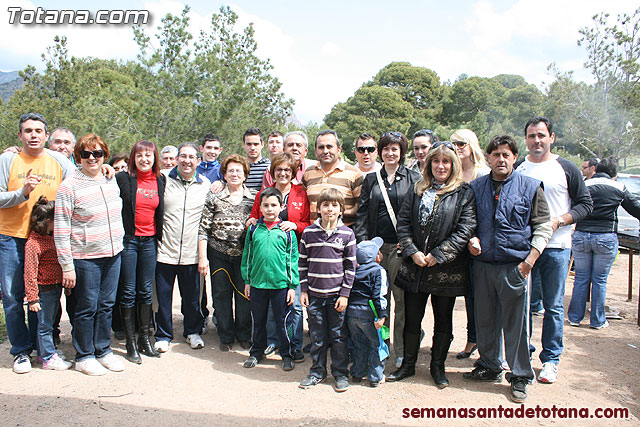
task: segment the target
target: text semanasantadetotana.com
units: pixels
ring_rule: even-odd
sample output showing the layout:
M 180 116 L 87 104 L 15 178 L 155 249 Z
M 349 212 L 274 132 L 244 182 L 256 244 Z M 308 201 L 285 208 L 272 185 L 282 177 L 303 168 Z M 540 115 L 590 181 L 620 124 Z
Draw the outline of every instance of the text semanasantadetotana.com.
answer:
M 18 7 L 9 7 L 9 24 L 48 24 L 50 25 L 61 24 L 146 24 L 149 20 L 150 15 L 148 10 L 99 10 L 94 14 L 87 10 L 47 10 L 39 7 L 35 10 Z
M 538 405 L 534 407 L 527 407 L 523 404 L 518 407 L 504 407 L 501 405 L 495 408 L 491 407 L 434 408 L 430 407 L 417 408 L 402 408 L 402 418 L 425 418 L 430 419 L 463 418 L 477 418 L 481 419 L 498 418 L 547 418 L 570 419 L 599 418 L 607 419 L 612 418 L 629 419 L 629 410 L 626 408 L 600 408 L 592 409 L 588 408 L 558 407 L 554 405 L 551 407 L 542 407 Z

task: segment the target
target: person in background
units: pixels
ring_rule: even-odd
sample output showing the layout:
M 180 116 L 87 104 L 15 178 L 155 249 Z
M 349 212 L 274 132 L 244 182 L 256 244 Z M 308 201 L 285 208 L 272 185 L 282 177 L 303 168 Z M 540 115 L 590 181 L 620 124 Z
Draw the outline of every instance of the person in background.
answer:
M 129 158 L 128 172 L 119 172 L 116 177 L 123 203 L 123 223 L 125 230 L 123 246 L 119 296 L 119 308 L 125 333 L 127 354 L 126 360 L 138 364 L 142 363 L 139 352 L 150 357 L 160 357 L 159 353 L 150 344 L 150 325 L 152 318 L 152 292 L 156 269 L 157 243 L 162 237 L 164 210 L 164 194 L 166 178 L 159 171 L 158 152 L 154 142 L 143 140 L 133 145 Z M 138 318 L 139 334 L 137 345 L 135 340 L 136 326 L 136 313 Z
M 422 175 L 422 171 L 427 153 L 433 144 L 438 141 L 438 139 L 434 132 L 428 129 L 422 129 L 415 132 L 413 136 L 413 142 L 412 142 L 415 159 L 408 167 L 410 169 Z
M 304 173 L 308 167 L 314 166 L 317 162 L 316 160 L 308 159 L 306 157 L 308 150 L 308 140 L 306 134 L 301 131 L 294 131 L 286 134 L 284 141 L 284 152 L 289 153 L 293 156 L 297 163 L 297 167 L 292 180 L 293 184 L 301 184 Z M 273 186 L 273 179 L 269 170 L 266 170 L 263 177 L 262 189 Z
M 74 346 L 76 350 L 75 369 L 88 375 L 103 375 L 109 370 L 118 372 L 124 370 L 124 365 L 113 353 L 110 346 L 111 339 L 110 326 L 120 272 L 124 232 L 122 221 L 122 200 L 119 196 L 119 189 L 114 179 L 107 179 L 102 172 L 103 161 L 109 156 L 109 148 L 97 134 L 87 134 L 80 139 L 74 149 L 74 156 L 81 166 L 68 178 L 63 181 L 57 192 L 55 207 L 54 236 L 59 262 L 63 271 L 62 284 L 64 288 L 75 288 L 76 308 L 72 334 Z
M 590 285 L 591 290 L 590 328 L 601 329 L 609 326 L 605 313 L 607 279 L 612 265 L 618 253 L 617 219 L 617 210 L 620 205 L 633 216 L 640 219 L 640 199 L 626 188 L 623 184 L 613 180 L 617 174 L 617 162 L 614 157 L 602 159 L 596 167 L 596 173 L 585 181 L 593 203 L 593 211 L 585 218 L 577 222 L 572 238 L 572 247 L 575 270 L 574 286 L 568 311 L 568 318 L 571 326 L 578 327 L 583 319 Z
M 250 127 L 245 132 L 243 136 L 243 147 L 250 166 L 250 170 L 246 179 L 246 187 L 251 190 L 258 191 L 262 188 L 262 180 L 264 175 L 270 164 L 270 160 L 262 155 L 262 151 L 264 144 L 261 131 L 255 127 Z
M 169 170 L 176 166 L 177 162 L 178 149 L 175 146 L 169 145 L 162 148 L 161 155 L 161 170 Z
M 461 162 L 462 167 L 463 179 L 468 183 L 481 176 L 487 175 L 490 171 L 480 145 L 476 134 L 472 131 L 468 129 L 458 129 L 450 138 L 456 149 Z M 473 294 L 474 296 L 473 278 L 471 274 L 469 280 L 469 284 L 465 298 L 465 304 L 467 316 L 467 342 L 464 349 L 455 356 L 459 359 L 469 358 L 477 349 L 476 340 L 474 305 Z M 468 269 L 472 270 L 471 263 Z
M 267 138 L 267 148 L 270 155 L 270 160 L 277 154 L 282 153 L 284 148 L 284 137 L 282 132 L 276 131 L 272 131 Z
M 212 182 L 222 179 L 222 175 L 220 172 L 220 164 L 218 159 L 223 149 L 219 137 L 214 134 L 208 134 L 203 137 L 202 143 L 200 146 L 200 151 L 202 155 L 202 160 L 197 167 L 197 172 L 206 177 Z
M 581 167 L 581 172 L 584 177 L 584 179 L 589 179 L 593 177 L 593 176 L 596 172 L 596 167 L 599 163 L 599 159 L 595 158 L 589 158 L 584 161 Z
M 381 166 L 376 160 L 378 155 L 378 150 L 375 138 L 371 134 L 363 133 L 356 138 L 354 151 L 357 161 L 355 165 L 366 176 L 368 173 L 380 170 Z
M 109 163 L 114 169 L 116 173 L 123 171 L 126 172 L 128 171 L 128 167 L 129 157 L 125 154 L 119 153 L 114 155 L 110 158 Z

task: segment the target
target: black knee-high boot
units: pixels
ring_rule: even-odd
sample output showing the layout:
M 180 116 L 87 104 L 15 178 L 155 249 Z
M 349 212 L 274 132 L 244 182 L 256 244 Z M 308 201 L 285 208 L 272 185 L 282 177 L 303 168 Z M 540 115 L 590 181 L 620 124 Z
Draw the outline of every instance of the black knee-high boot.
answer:
M 403 335 L 404 343 L 404 358 L 400 368 L 387 376 L 387 380 L 392 382 L 395 381 L 399 381 L 405 378 L 415 375 L 415 367 L 418 355 L 420 343 L 420 334 L 409 333 L 405 331 Z
M 432 355 L 430 367 L 430 373 L 436 385 L 440 388 L 448 387 L 449 383 L 445 373 L 445 362 L 452 339 L 451 334 L 440 332 L 436 332 L 433 338 Z
M 135 334 L 135 319 L 136 307 L 128 307 L 120 306 L 120 310 L 122 321 L 122 325 L 124 329 L 126 341 L 126 359 L 132 363 L 141 364 L 142 362 L 136 345 Z
M 160 354 L 153 347 L 150 342 L 150 327 L 152 311 L 151 308 L 151 304 L 139 304 L 138 307 L 139 322 L 138 322 L 140 330 L 138 341 L 138 346 L 141 353 L 150 357 L 160 357 Z

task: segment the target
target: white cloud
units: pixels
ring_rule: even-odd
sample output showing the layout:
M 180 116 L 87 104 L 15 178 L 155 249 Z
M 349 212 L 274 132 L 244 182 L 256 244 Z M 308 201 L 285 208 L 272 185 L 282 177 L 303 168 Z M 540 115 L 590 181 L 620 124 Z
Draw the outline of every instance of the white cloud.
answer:
M 330 42 L 327 42 L 322 45 L 322 52 L 324 56 L 331 57 L 337 57 L 341 52 L 341 48 L 335 44 Z

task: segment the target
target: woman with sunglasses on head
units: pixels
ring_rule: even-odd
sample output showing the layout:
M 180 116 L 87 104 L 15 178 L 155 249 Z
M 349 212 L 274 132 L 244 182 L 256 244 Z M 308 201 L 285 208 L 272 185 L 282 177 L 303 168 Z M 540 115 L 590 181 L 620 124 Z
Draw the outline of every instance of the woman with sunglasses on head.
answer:
M 396 364 L 398 368 L 402 362 L 403 347 L 404 309 L 404 292 L 394 284 L 396 275 L 402 260 L 398 255 L 398 237 L 396 231 L 398 214 L 406 196 L 411 194 L 415 185 L 421 178 L 419 173 L 410 170 L 404 166 L 405 157 L 408 149 L 408 142 L 405 136 L 398 132 L 388 132 L 383 134 L 377 145 L 377 150 L 381 155 L 383 162 L 381 170 L 368 174 L 363 181 L 361 196 L 359 201 L 355 231 L 357 241 L 370 240 L 377 236 L 384 240 L 384 244 L 381 249 L 383 256 L 381 265 L 386 269 L 390 285 L 387 300 L 389 305 L 392 292 L 395 304 L 394 315 L 394 337 L 393 344 L 397 359 Z
M 461 164 L 454 146 L 449 142 L 435 142 L 427 155 L 422 178 L 416 185 L 413 194 L 405 199 L 398 221 L 398 237 L 404 261 L 400 268 L 396 281 L 405 291 L 404 359 L 401 367 L 387 377 L 389 381 L 398 381 L 415 374 L 415 368 L 420 344 L 420 329 L 429 295 L 431 299 L 434 315 L 434 332 L 431 356 L 430 373 L 436 385 L 440 388 L 448 387 L 449 383 L 445 373 L 445 361 L 452 338 L 453 323 L 452 319 L 456 296 L 465 295 L 468 281 L 468 259 L 467 243 L 474 233 L 476 225 L 475 199 L 470 186 L 463 181 Z
M 475 133 L 468 129 L 458 129 L 451 137 L 451 141 L 455 146 L 462 165 L 462 169 L 463 179 L 468 183 L 481 176 L 487 175 L 490 171 L 484 154 L 479 144 L 478 139 Z M 463 351 L 459 352 L 456 357 L 459 359 L 469 358 L 477 349 L 474 310 L 474 301 L 473 294 L 474 290 L 472 277 L 470 277 L 467 296 L 465 294 L 465 303 L 467 315 L 467 342 Z
M 150 325 L 152 313 L 152 288 L 155 275 L 157 243 L 162 237 L 164 210 L 164 197 L 165 177 L 159 171 L 158 149 L 152 141 L 141 140 L 133 146 L 129 157 L 128 168 L 118 173 L 116 178 L 123 204 L 123 222 L 125 231 L 120 283 L 118 292 L 119 300 L 119 308 L 126 339 L 126 360 L 138 364 L 142 363 L 139 352 L 150 357 L 161 357 L 150 343 Z M 136 325 L 136 312 L 138 317 L 139 335 L 137 346 L 135 341 Z
M 412 144 L 415 158 L 408 167 L 410 169 L 420 174 L 421 174 L 424 167 L 426 155 L 433 144 L 439 140 L 432 130 L 428 129 L 420 129 L 414 133 Z
M 102 375 L 109 371 L 123 371 L 124 365 L 113 353 L 110 346 L 111 336 L 110 329 L 120 270 L 124 231 L 122 220 L 122 201 L 115 179 L 107 179 L 102 172 L 103 161 L 109 154 L 109 148 L 97 134 L 87 134 L 78 141 L 74 149 L 74 158 L 82 166 L 60 184 L 56 199 L 54 235 L 59 261 L 63 271 L 63 288 L 73 288 L 76 299 L 75 315 L 72 333 L 73 343 L 76 350 L 75 369 L 88 375 Z

